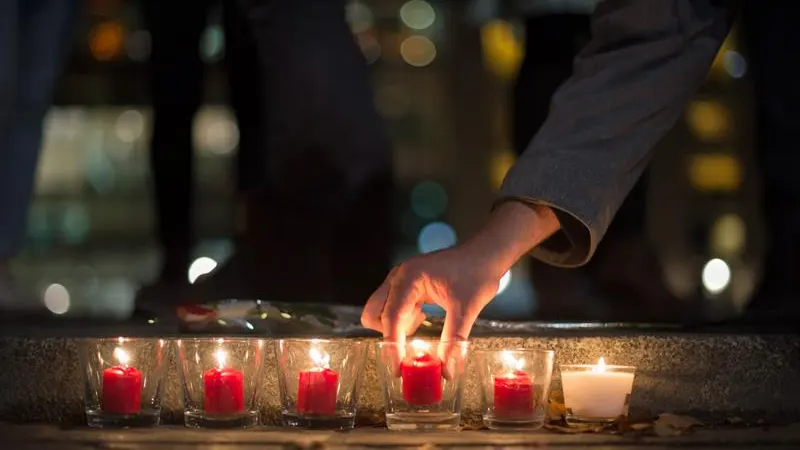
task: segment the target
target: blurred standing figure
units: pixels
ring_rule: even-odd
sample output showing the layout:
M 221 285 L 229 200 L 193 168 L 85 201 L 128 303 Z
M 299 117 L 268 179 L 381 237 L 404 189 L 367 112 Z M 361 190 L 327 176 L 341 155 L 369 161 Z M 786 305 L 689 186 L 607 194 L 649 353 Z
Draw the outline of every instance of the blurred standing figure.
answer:
M 226 50 L 232 103 L 240 126 L 239 183 L 247 204 L 246 222 L 232 260 L 197 282 L 190 291 L 173 296 L 175 300 L 212 300 L 226 298 L 260 298 L 282 302 L 303 301 L 361 304 L 390 266 L 391 234 L 391 145 L 382 120 L 373 105 L 367 66 L 345 19 L 344 0 L 223 0 L 227 43 Z M 202 65 L 196 50 L 211 0 L 203 0 L 192 5 L 146 0 L 145 9 L 152 35 L 153 97 L 155 120 L 151 154 L 158 208 L 159 237 L 166 254 L 160 285 L 184 283 L 193 241 L 191 179 L 191 123 L 202 99 Z M 146 301 L 147 289 L 138 296 Z
M 1 0 L 0 5 L 0 308 L 9 311 L 37 311 L 41 305 L 31 299 L 23 299 L 12 279 L 9 264 L 24 245 L 28 205 L 32 195 L 42 135 L 43 119 L 51 103 L 56 83 L 72 40 L 72 33 L 79 5 L 78 0 Z
M 243 21 L 241 26 L 253 45 L 251 57 L 257 64 L 257 78 L 250 88 L 251 97 L 259 102 L 260 158 L 258 192 L 253 196 L 240 251 L 228 264 L 194 286 L 192 299 L 251 298 L 288 302 L 299 301 L 360 305 L 389 268 L 392 242 L 391 199 L 392 188 L 391 145 L 384 123 L 374 107 L 366 62 L 346 21 L 344 0 L 231 0 Z
M 160 288 L 178 287 L 185 282 L 194 241 L 193 213 L 194 209 L 193 166 L 193 119 L 203 101 L 204 65 L 199 52 L 201 35 L 206 26 L 211 7 L 218 2 L 214 0 L 197 0 L 190 5 L 175 1 L 142 0 L 142 8 L 145 24 L 151 35 L 151 55 L 149 69 L 149 77 L 153 116 L 153 123 L 150 147 L 150 161 L 154 187 L 158 240 L 162 248 L 163 266 L 156 285 Z
M 141 290 L 137 298 L 146 303 L 156 303 L 166 296 L 180 296 L 187 284 L 187 272 L 195 243 L 194 212 L 194 177 L 193 120 L 203 102 L 205 66 L 200 56 L 201 38 L 211 11 L 221 5 L 223 9 L 230 101 L 239 123 L 240 133 L 238 153 L 238 180 L 240 193 L 247 193 L 258 182 L 259 152 L 258 120 L 259 114 L 256 62 L 247 31 L 241 26 L 242 20 L 230 1 L 200 0 L 190 6 L 172 1 L 144 0 L 142 5 L 145 23 L 151 34 L 150 86 L 154 118 L 150 149 L 150 160 L 155 194 L 158 240 L 162 251 L 163 263 L 159 277 L 156 283 Z

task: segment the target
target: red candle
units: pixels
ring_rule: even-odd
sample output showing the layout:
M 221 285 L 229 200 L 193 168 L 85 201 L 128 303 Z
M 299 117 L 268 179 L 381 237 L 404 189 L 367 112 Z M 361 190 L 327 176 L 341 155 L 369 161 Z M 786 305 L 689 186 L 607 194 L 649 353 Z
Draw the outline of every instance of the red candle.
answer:
M 213 414 L 229 414 L 242 412 L 244 409 L 243 390 L 243 372 L 232 368 L 214 368 L 204 372 L 204 409 L 206 413 Z
M 109 368 L 103 371 L 102 392 L 102 409 L 104 413 L 119 414 L 136 414 L 140 412 L 141 408 L 142 373 L 134 367 L 122 365 Z
M 411 405 L 419 406 L 432 405 L 440 402 L 442 398 L 442 361 L 438 358 L 426 352 L 407 357 L 401 362 L 402 392 L 404 401 Z
M 533 414 L 534 408 L 534 393 L 533 384 L 530 376 L 526 372 L 519 370 L 515 370 L 511 372 L 494 377 L 494 415 L 499 418 L 508 419 L 524 419 L 528 418 Z
M 338 373 L 328 368 L 321 369 L 318 368 L 306 371 L 300 371 L 299 376 L 297 399 L 297 413 L 304 414 L 331 415 L 335 413 L 338 387 Z

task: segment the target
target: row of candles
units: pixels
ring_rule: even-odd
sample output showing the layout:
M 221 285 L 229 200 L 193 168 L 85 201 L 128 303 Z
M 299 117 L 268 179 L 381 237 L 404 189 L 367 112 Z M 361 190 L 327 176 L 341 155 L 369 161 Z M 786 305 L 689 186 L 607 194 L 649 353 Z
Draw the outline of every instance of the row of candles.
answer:
M 366 359 L 366 344 L 360 341 L 344 340 L 279 340 L 276 347 L 284 424 L 289 426 L 343 428 L 352 428 L 355 418 L 357 385 Z M 464 342 L 443 352 L 432 341 L 414 340 L 400 350 L 394 343 L 378 343 L 379 374 L 386 401 L 387 426 L 397 429 L 458 429 L 468 343 Z M 195 340 L 192 353 L 178 343 L 183 380 L 186 426 L 249 426 L 258 423 L 255 401 L 263 341 L 243 339 Z M 146 340 L 127 340 L 120 337 L 113 349 L 113 365 L 103 358 L 99 343 L 90 349 L 87 361 L 87 394 L 87 412 L 92 426 L 127 426 L 139 424 L 157 424 L 160 411 L 160 387 L 164 341 L 159 341 L 157 352 L 139 358 L 146 369 L 132 363 L 131 351 L 152 348 L 130 344 Z M 476 352 L 483 397 L 484 420 L 489 428 L 537 428 L 543 424 L 549 394 L 554 355 L 548 350 L 499 350 Z M 601 357 L 597 365 L 561 365 L 561 381 L 569 420 L 576 422 L 598 422 L 611 420 L 626 413 L 627 402 L 633 386 L 634 367 L 607 366 Z M 231 344 L 242 344 L 239 361 L 231 361 Z M 150 413 L 154 420 L 142 422 L 139 417 Z M 333 349 L 340 359 L 334 361 L 326 349 Z M 212 363 L 200 353 L 213 354 Z

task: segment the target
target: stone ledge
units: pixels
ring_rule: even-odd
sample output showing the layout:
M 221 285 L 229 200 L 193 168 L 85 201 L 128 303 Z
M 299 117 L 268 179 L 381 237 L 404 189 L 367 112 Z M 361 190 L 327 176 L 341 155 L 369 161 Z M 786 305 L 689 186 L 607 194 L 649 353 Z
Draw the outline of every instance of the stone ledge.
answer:
M 472 339 L 474 348 L 548 348 L 556 351 L 556 363 L 587 363 L 603 355 L 610 362 L 638 367 L 631 405 L 632 413 L 674 412 L 693 415 L 705 420 L 722 421 L 728 417 L 781 422 L 800 420 L 800 391 L 794 388 L 800 375 L 800 337 L 790 334 L 721 334 L 628 332 L 617 335 L 607 333 L 593 337 L 484 337 Z M 0 420 L 83 424 L 83 384 L 77 356 L 77 338 L 14 338 L 0 338 L 0 360 L 6 362 L 0 376 Z M 362 380 L 359 425 L 373 425 L 382 422 L 382 404 L 374 357 L 370 357 Z M 278 424 L 280 418 L 278 388 L 275 357 L 266 359 L 260 400 L 264 424 Z M 176 366 L 172 363 L 164 387 L 164 422 L 173 424 L 182 423 L 181 392 Z M 480 422 L 478 386 L 471 366 L 465 389 L 464 420 L 467 425 L 476 425 Z M 559 389 L 560 383 L 556 369 L 553 389 Z

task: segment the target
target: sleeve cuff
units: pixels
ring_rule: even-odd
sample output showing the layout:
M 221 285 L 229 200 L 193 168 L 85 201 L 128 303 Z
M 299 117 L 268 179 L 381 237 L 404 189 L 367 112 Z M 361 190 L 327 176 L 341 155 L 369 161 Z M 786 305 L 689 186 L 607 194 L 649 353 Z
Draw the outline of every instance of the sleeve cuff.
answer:
M 494 208 L 508 201 L 516 201 L 533 206 L 546 206 L 552 209 L 560 223 L 560 229 L 554 234 L 531 251 L 531 256 L 553 266 L 571 268 L 582 266 L 589 261 L 597 246 L 597 239 L 595 234 L 587 223 L 571 213 L 565 208 L 547 200 L 533 197 L 503 196 L 494 204 Z

